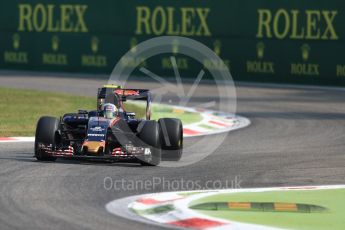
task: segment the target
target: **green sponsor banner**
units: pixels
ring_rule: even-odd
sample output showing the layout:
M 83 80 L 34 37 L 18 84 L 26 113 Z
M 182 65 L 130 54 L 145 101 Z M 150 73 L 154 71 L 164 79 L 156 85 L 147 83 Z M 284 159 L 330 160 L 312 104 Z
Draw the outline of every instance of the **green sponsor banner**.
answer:
M 136 0 L 116 1 L 106 0 L 100 1 L 62 0 L 32 1 L 2 0 L 0 4 L 0 68 L 7 69 L 93 73 L 110 73 L 115 65 L 123 55 L 137 44 L 152 37 L 169 35 L 190 37 L 205 44 L 221 57 L 230 70 L 234 79 L 241 80 L 341 85 L 345 85 L 345 40 L 345 3 L 341 0 L 321 1 L 293 0 L 289 1 L 213 0 L 194 1 L 188 0 L 172 0 L 160 1 Z M 162 55 L 151 60 L 128 60 L 128 66 L 140 64 L 160 75 L 173 75 L 169 55 L 175 55 L 182 77 L 196 77 L 201 68 L 218 68 L 222 65 L 211 60 L 206 60 L 202 63 L 197 63 L 189 58 L 178 54 L 179 44 L 173 44 L 172 53 L 166 56 Z

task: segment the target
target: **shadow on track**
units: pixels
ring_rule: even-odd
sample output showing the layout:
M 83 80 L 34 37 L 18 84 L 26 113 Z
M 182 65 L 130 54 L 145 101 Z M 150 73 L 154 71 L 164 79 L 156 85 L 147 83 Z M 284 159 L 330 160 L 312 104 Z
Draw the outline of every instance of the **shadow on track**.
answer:
M 17 154 L 16 156 L 10 157 L 4 156 L 6 157 L 0 157 L 0 160 L 9 160 L 14 161 L 27 162 L 43 164 L 66 164 L 85 165 L 106 166 L 130 167 L 144 167 L 139 164 L 135 163 L 129 163 L 115 162 L 99 161 L 81 160 L 69 159 L 71 160 L 63 159 L 57 159 L 57 160 L 53 162 L 45 161 L 39 161 L 33 156 L 28 156 L 32 154 L 28 153 L 27 154 L 23 153 L 25 154 Z

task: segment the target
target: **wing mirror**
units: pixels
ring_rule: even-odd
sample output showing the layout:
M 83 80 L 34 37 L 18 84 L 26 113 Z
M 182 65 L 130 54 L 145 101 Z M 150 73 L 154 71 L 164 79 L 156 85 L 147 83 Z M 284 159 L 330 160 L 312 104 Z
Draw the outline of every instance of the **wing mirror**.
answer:
M 126 112 L 126 115 L 131 117 L 135 117 L 136 113 L 135 115 L 135 112 Z

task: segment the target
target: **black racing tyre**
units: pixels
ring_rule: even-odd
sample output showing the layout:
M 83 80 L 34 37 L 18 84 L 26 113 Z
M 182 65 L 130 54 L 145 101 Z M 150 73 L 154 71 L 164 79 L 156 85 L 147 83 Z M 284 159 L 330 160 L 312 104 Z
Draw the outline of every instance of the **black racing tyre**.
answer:
M 40 161 L 55 161 L 56 159 L 55 157 L 47 156 L 41 151 L 40 150 L 38 144 L 40 143 L 48 145 L 52 144 L 53 148 L 57 143 L 56 144 L 57 140 L 56 134 L 59 128 L 59 124 L 60 122 L 58 118 L 45 116 L 40 118 L 38 122 L 36 127 L 35 142 L 35 157 Z
M 172 161 L 178 161 L 181 159 L 183 151 L 183 127 L 182 123 L 180 119 L 170 118 L 162 118 L 158 120 L 158 121 L 160 128 L 161 143 L 162 151 L 162 158 L 163 160 Z
M 150 121 L 143 121 L 143 125 L 141 129 L 138 134 L 138 136 L 143 142 L 144 145 L 146 145 L 152 149 L 150 149 L 151 153 L 151 157 L 145 157 L 141 159 L 139 159 L 141 164 L 145 166 L 158 166 L 161 161 L 161 154 L 160 135 L 159 126 L 157 122 L 153 120 L 148 120 Z

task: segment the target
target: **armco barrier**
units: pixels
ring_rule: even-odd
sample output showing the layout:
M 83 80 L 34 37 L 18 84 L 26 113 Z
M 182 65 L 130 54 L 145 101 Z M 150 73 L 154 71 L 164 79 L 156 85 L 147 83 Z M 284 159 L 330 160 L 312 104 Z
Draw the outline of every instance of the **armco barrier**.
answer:
M 286 82 L 320 84 L 345 85 L 345 45 L 344 41 L 345 31 L 345 5 L 344 0 L 316 1 L 300 0 L 280 1 L 258 0 L 205 0 L 201 1 L 181 0 L 152 1 L 144 0 L 102 0 L 98 1 L 84 0 L 33 0 L 29 1 L 4 0 L 0 1 L 0 69 L 11 69 L 97 73 L 110 73 L 115 64 L 123 54 L 140 42 L 154 36 L 171 35 L 186 36 L 200 41 L 215 51 L 226 63 L 235 79 L 240 80 Z M 203 63 L 197 63 L 187 57 L 175 54 L 179 47 L 179 43 L 173 44 L 172 52 L 176 57 L 182 77 L 195 77 L 202 66 L 209 68 L 218 68 L 219 64 L 206 59 Z M 140 63 L 160 75 L 172 75 L 173 73 L 169 57 L 163 55 Z M 136 65 L 141 60 L 130 60 L 129 65 Z

